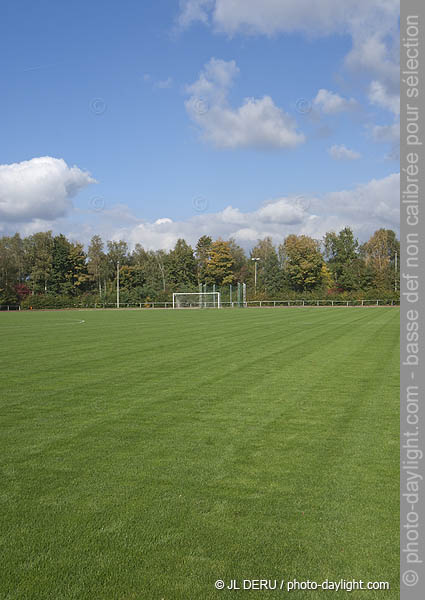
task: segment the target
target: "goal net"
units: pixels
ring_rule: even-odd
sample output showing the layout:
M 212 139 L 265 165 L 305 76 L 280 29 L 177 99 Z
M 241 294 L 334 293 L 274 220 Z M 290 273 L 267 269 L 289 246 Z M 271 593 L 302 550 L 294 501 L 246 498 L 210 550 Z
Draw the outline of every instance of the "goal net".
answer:
M 220 292 L 205 292 L 203 293 L 173 293 L 173 308 L 220 308 L 221 306 Z

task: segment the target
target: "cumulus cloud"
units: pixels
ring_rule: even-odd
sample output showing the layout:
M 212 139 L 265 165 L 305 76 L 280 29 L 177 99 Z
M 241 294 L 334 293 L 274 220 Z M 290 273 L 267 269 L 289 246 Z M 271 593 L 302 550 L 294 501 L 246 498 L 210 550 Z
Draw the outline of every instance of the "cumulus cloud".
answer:
M 373 230 L 385 226 L 398 229 L 400 216 L 400 194 L 399 190 L 400 182 L 399 173 L 394 173 L 382 179 L 373 179 L 367 183 L 358 186 L 353 190 L 346 190 L 330 193 L 325 197 L 325 206 L 341 218 L 348 220 L 358 232 L 369 231 L 373 223 Z
M 179 25 L 184 27 L 188 26 L 195 21 L 199 21 L 205 23 L 208 21 L 208 11 L 214 6 L 214 0 L 180 0 L 180 7 L 181 11 L 178 18 Z
M 226 239 L 232 238 L 246 249 L 250 249 L 258 239 L 271 236 L 275 243 L 281 243 L 287 235 L 292 233 L 309 235 L 319 240 L 328 230 L 338 230 L 350 225 L 363 242 L 378 228 L 387 227 L 399 230 L 399 174 L 396 173 L 382 179 L 375 179 L 351 189 L 332 192 L 319 197 L 286 196 L 273 199 L 266 202 L 256 210 L 245 212 L 234 206 L 228 206 L 220 211 L 195 216 L 184 221 L 174 221 L 169 218 L 162 218 L 152 222 L 142 222 L 115 230 L 109 235 L 114 239 L 126 239 L 132 246 L 139 242 L 148 249 L 172 248 L 179 237 L 183 237 L 194 246 L 199 237 L 205 234 Z
M 400 138 L 400 124 L 401 123 L 397 122 L 389 125 L 377 125 L 373 127 L 372 132 L 372 136 L 375 141 L 379 142 L 383 142 L 398 143 Z
M 187 87 L 187 93 L 191 95 L 184 105 L 190 117 L 198 126 L 204 140 L 219 148 L 292 148 L 304 142 L 306 137 L 297 131 L 295 121 L 286 113 L 274 104 L 271 96 L 265 96 L 259 99 L 253 98 L 246 98 L 240 107 L 234 108 L 229 105 L 228 98 L 228 93 L 239 70 L 235 61 L 226 61 L 212 58 L 205 66 L 197 81 Z
M 399 0 L 301 0 L 213 0 L 183 0 L 181 4 L 180 25 L 187 26 L 197 20 L 209 25 L 218 33 L 256 35 L 260 34 L 268 36 L 297 32 L 312 37 L 321 37 L 331 35 L 350 35 L 353 45 L 345 58 L 345 67 L 380 82 L 388 88 L 390 94 L 397 94 L 399 87 L 399 31 L 398 27 L 399 7 Z
M 374 32 L 368 27 L 355 29 L 353 33 L 353 47 L 345 59 L 345 63 L 348 68 L 367 74 L 377 79 L 390 88 L 393 93 L 398 93 L 399 87 L 399 50 L 398 39 L 397 18 L 395 17 L 391 27 L 382 27 L 382 24 L 376 23 L 376 29 Z
M 369 99 L 371 103 L 390 111 L 396 115 L 400 115 L 400 99 L 399 94 L 391 94 L 385 85 L 378 81 L 375 80 L 371 82 L 369 89 Z
M 171 249 L 179 238 L 183 237 L 194 246 L 199 238 L 205 234 L 226 239 L 233 238 L 248 251 L 258 240 L 270 235 L 275 243 L 280 243 L 291 233 L 309 235 L 319 240 L 328 230 L 338 231 L 346 226 L 352 227 L 355 233 L 364 242 L 377 228 L 386 227 L 399 230 L 399 174 L 395 173 L 382 179 L 375 179 L 351 189 L 336 191 L 319 196 L 282 196 L 265 202 L 255 210 L 245 211 L 231 204 L 219 211 L 199 214 L 185 220 L 176 221 L 164 215 L 150 222 L 138 218 L 124 205 L 113 206 L 97 214 L 94 222 L 81 224 L 73 215 L 53 221 L 34 218 L 30 223 L 21 223 L 17 228 L 14 224 L 11 233 L 18 230 L 25 235 L 48 229 L 66 234 L 71 238 L 88 244 L 93 234 L 99 234 L 105 239 L 126 240 L 132 248 L 138 242 L 148 249 Z
M 349 111 L 357 108 L 359 103 L 353 98 L 347 99 L 335 93 L 325 89 L 320 89 L 313 101 L 313 105 L 321 110 L 324 114 L 333 114 L 345 111 Z
M 332 145 L 328 150 L 331 157 L 336 160 L 355 160 L 361 158 L 361 154 L 357 152 L 350 149 L 343 145 Z
M 400 153 L 400 123 L 398 121 L 387 125 L 375 125 L 371 130 L 371 136 L 374 141 L 380 143 L 385 143 L 390 144 L 390 151 L 386 154 L 385 159 L 398 161 Z
M 399 4 L 397 0 L 334 0 L 323 0 L 319 3 L 315 0 L 263 0 L 259 2 L 255 0 L 182 0 L 180 18 L 183 24 L 189 24 L 194 21 L 211 22 L 217 30 L 231 34 L 239 32 L 272 35 L 278 33 L 297 31 L 318 35 L 327 35 L 337 33 L 346 33 L 358 28 L 365 27 L 372 23 L 378 26 L 375 30 L 382 27 L 389 27 L 398 14 Z
M 72 207 L 72 198 L 81 190 L 90 184 L 96 182 L 88 172 L 82 170 L 76 166 L 69 167 L 64 160 L 45 156 L 18 163 L 0 165 L 0 220 L 19 223 L 30 223 L 39 224 L 40 220 L 50 222 L 66 215 Z
M 179 237 L 183 237 L 194 246 L 198 238 L 204 234 L 215 237 L 232 238 L 245 247 L 249 247 L 260 237 L 264 237 L 268 235 L 279 238 L 278 231 L 293 230 L 302 226 L 309 216 L 305 209 L 301 206 L 298 197 L 283 197 L 266 202 L 256 211 L 246 212 L 229 205 L 220 212 L 198 215 L 186 221 L 174 221 L 168 218 L 162 218 L 151 223 L 143 222 L 132 228 L 123 228 L 116 232 L 114 238 L 128 239 L 132 245 L 140 242 L 147 248 L 155 249 L 164 248 L 168 249 L 172 248 Z

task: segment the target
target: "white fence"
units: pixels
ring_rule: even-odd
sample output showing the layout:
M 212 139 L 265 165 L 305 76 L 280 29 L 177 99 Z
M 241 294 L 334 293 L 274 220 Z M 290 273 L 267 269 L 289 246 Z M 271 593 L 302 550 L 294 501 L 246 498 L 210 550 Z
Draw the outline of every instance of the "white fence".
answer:
M 336 300 L 322 299 L 318 300 L 306 299 L 302 300 L 268 300 L 248 301 L 244 303 L 232 302 L 221 302 L 220 306 L 223 308 L 237 308 L 241 307 L 250 308 L 276 308 L 299 307 L 345 307 L 396 306 L 400 303 L 399 299 L 347 300 Z M 119 309 L 173 309 L 173 301 L 165 302 L 145 302 L 136 303 L 121 303 Z M 96 303 L 92 304 L 77 303 L 66 308 L 58 308 L 54 306 L 49 307 L 47 306 L 40 310 L 95 309 L 117 309 L 116 303 Z M 0 305 L 0 311 L 14 311 L 21 310 L 20 305 Z M 182 307 L 186 310 L 195 310 L 200 308 L 196 306 L 190 307 Z
M 268 308 L 289 307 L 328 306 L 332 307 L 341 306 L 351 307 L 356 306 L 394 306 L 399 305 L 399 299 L 385 300 L 380 299 L 366 300 L 336 300 L 322 299 L 320 300 L 268 300 L 248 301 L 244 303 L 232 302 L 221 302 L 220 306 L 224 308 L 237 308 L 241 306 L 248 308 Z M 173 302 L 144 302 L 135 304 L 122 303 L 119 308 L 173 308 Z M 117 308 L 115 304 L 95 304 L 93 308 Z M 194 306 L 187 309 L 197 309 L 198 307 Z

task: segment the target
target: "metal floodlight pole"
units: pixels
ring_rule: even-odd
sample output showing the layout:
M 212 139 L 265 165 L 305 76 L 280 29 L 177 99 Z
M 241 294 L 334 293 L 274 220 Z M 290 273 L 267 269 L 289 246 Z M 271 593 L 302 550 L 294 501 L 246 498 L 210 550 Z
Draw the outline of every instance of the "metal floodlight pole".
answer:
M 256 295 L 257 287 L 257 264 L 260 259 L 261 258 L 254 258 L 254 257 L 250 259 L 255 262 L 255 281 L 254 283 L 255 293 Z
M 120 263 L 121 262 L 117 261 L 117 306 L 118 310 L 120 306 Z

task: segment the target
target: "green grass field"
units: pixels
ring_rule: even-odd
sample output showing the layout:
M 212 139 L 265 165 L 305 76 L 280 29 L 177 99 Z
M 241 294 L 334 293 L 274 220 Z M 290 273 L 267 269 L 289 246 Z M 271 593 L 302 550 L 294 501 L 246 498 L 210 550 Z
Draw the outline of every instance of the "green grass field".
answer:
M 389 308 L 295 308 L 291 309 L 20 312 L 0 315 L 0 333 L 2 341 L 1 376 L 0 596 L 1 600 L 197 600 L 225 598 L 281 598 L 288 594 L 281 591 L 216 591 L 215 580 L 269 579 L 390 581 L 391 591 L 354 592 L 353 598 L 398 598 L 399 562 L 399 309 Z M 289 594 L 296 598 L 344 597 L 344 592 L 300 591 Z

